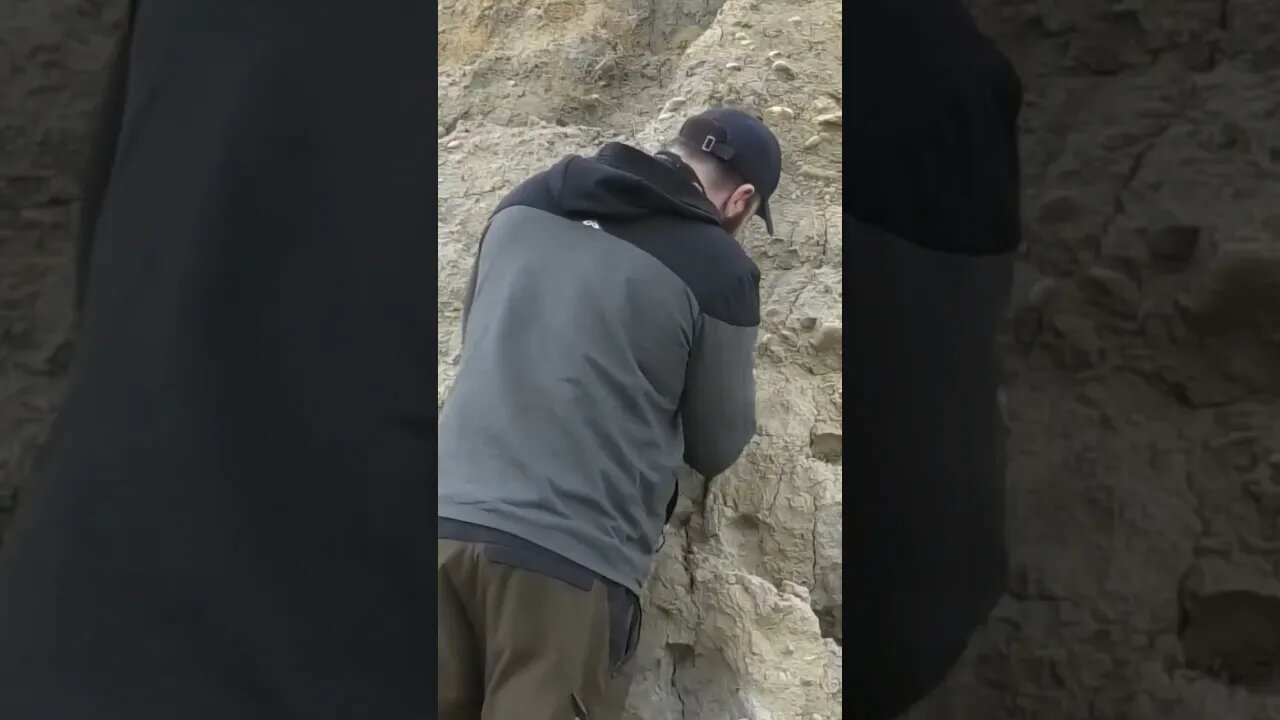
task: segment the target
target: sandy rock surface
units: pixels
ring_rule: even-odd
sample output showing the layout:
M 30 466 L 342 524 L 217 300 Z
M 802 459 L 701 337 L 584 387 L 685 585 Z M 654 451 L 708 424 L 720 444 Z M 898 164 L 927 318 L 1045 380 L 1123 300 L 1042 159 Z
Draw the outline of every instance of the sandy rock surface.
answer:
M 1016 61 L 1027 89 L 1024 140 L 1026 242 L 1005 339 L 1013 588 L 949 682 L 912 715 L 912 720 L 1246 720 L 1280 718 L 1280 586 L 1280 174 L 1280 5 L 1264 0 L 1125 2 L 1106 0 L 973 0 L 979 19 Z M 655 570 L 631 711 L 635 719 L 839 718 L 840 435 L 840 10 L 837 2 L 451 0 L 440 2 L 439 381 L 443 392 L 453 373 L 460 292 L 486 212 L 514 183 L 568 152 L 587 152 L 615 138 L 653 148 L 689 111 L 724 101 L 754 107 L 774 122 L 789 158 L 775 208 L 779 238 L 753 233 L 745 242 L 764 272 L 765 327 L 760 347 L 761 433 L 738 466 L 706 487 L 691 476 Z M 0 527 L 57 405 L 69 353 L 70 231 L 84 128 L 124 6 L 119 0 L 14 0 L 0 4 Z

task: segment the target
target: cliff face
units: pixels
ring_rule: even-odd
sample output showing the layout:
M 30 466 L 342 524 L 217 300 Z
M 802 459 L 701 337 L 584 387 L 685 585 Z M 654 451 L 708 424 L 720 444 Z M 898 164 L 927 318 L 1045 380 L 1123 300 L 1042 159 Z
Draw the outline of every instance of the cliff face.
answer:
M 1135 2 L 974 0 L 974 12 L 1020 67 L 1028 101 L 1023 114 L 1026 238 L 1005 339 L 1013 588 L 952 678 L 914 714 L 916 719 L 1194 720 L 1280 717 L 1275 668 L 1280 659 L 1280 346 L 1280 143 L 1280 7 L 1265 0 Z M 838 718 L 841 608 L 840 471 L 840 4 L 830 1 L 454 0 L 440 3 L 439 376 L 442 395 L 453 374 L 460 293 L 485 214 L 513 184 L 567 152 L 587 152 L 615 138 L 651 147 L 675 131 L 683 113 L 721 102 L 755 107 L 772 120 L 789 158 L 775 207 L 778 239 L 751 234 L 744 241 L 764 272 L 765 316 L 759 363 L 761 433 L 736 468 L 707 488 L 691 477 L 655 570 L 631 708 L 636 718 Z M 31 0 L 0 5 L 0 526 L 58 402 L 69 353 L 70 235 L 83 133 L 124 3 Z

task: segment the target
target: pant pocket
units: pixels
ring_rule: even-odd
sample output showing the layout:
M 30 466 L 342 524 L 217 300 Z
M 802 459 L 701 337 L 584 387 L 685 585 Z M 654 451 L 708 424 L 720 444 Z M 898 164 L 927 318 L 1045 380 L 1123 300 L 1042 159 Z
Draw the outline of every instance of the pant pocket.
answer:
M 638 646 L 642 624 L 642 612 L 638 598 L 626 588 L 612 583 L 607 583 L 607 590 L 609 609 L 609 649 L 610 673 L 615 676 L 619 674 L 631 660 Z

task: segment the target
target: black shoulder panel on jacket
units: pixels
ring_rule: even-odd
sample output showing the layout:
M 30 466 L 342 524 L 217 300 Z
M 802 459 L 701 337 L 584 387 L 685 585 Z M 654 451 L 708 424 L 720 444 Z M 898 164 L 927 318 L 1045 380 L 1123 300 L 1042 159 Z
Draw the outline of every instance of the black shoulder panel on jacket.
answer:
M 670 213 L 663 207 L 647 208 L 632 204 L 633 195 L 626 194 L 629 185 L 642 185 L 651 193 L 655 186 L 638 176 L 619 171 L 587 158 L 572 156 L 522 182 L 500 202 L 494 213 L 513 206 L 526 206 L 575 220 L 593 220 L 606 232 L 631 244 L 657 259 L 678 276 L 692 291 L 702 312 L 730 325 L 755 326 L 760 322 L 759 270 L 735 238 L 717 225 L 679 211 L 680 207 L 673 198 Z M 666 166 L 655 160 L 652 172 L 668 172 Z M 589 193 L 593 205 L 579 202 Z M 578 192 L 578 197 L 566 198 L 565 193 Z
M 609 232 L 655 257 L 683 280 L 693 293 L 703 313 L 731 325 L 751 327 L 760 323 L 759 288 L 760 272 L 733 237 L 716 227 L 657 216 L 624 224 L 601 225 Z

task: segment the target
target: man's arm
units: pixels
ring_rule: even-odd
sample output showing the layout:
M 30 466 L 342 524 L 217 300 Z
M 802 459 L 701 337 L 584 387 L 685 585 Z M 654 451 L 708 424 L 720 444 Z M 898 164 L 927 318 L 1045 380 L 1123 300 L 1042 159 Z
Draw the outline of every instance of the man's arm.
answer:
M 685 444 L 684 462 L 705 477 L 710 478 L 727 470 L 738 458 L 756 432 L 754 366 L 759 314 L 758 272 L 742 279 L 733 290 L 734 304 L 750 306 L 744 316 L 750 318 L 747 324 L 737 324 L 704 314 L 700 318 L 686 372 L 686 384 L 681 406 Z
M 470 275 L 464 292 L 460 323 L 460 346 L 465 343 L 465 335 L 470 312 L 474 298 L 484 238 L 487 234 L 491 221 L 483 229 L 477 248 Z

